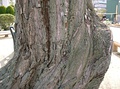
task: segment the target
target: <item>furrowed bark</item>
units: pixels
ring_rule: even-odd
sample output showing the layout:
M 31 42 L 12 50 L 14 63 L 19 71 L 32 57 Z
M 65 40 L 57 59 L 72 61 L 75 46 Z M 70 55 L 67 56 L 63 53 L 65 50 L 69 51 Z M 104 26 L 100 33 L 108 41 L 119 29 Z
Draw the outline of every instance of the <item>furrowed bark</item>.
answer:
M 92 3 L 89 3 L 89 0 L 16 0 L 16 20 L 15 27 L 16 31 L 15 48 L 14 56 L 9 62 L 9 63 L 0 70 L 0 88 L 3 89 L 98 89 L 99 86 L 109 65 L 111 56 L 112 39 L 110 29 L 102 23 L 101 23 L 92 6 Z

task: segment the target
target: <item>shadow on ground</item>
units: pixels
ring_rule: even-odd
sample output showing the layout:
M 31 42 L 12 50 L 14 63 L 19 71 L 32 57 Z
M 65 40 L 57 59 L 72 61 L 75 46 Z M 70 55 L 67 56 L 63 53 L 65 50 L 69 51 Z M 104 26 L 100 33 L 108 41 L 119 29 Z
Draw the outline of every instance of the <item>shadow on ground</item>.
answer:
M 120 53 L 118 52 L 113 52 L 114 55 L 120 58 Z
M 9 56 L 4 59 L 0 61 L 0 68 L 6 65 L 6 62 L 7 64 L 9 60 L 11 60 L 14 54 L 15 53 L 11 53 Z

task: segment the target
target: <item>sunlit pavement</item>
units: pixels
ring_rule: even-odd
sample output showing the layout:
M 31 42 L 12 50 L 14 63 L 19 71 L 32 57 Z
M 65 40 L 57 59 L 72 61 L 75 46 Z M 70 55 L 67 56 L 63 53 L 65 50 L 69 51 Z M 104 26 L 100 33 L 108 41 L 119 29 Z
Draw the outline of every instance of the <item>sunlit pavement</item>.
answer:
M 7 57 L 8 56 L 13 52 L 13 43 L 12 36 L 10 35 L 7 37 L 0 37 L 0 61 Z
M 110 29 L 112 32 L 113 36 L 113 40 L 120 43 L 120 27 L 112 27 L 111 25 Z

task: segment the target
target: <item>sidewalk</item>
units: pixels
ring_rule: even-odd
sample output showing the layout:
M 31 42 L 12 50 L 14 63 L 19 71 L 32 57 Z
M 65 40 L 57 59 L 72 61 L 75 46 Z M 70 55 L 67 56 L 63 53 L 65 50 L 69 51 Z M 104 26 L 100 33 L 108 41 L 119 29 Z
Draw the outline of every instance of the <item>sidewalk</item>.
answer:
M 10 35 L 7 37 L 0 37 L 0 61 L 7 57 L 9 55 L 13 52 L 13 43 L 12 36 Z
M 112 32 L 113 36 L 113 40 L 120 43 L 120 27 L 111 27 L 110 25 L 110 29 Z

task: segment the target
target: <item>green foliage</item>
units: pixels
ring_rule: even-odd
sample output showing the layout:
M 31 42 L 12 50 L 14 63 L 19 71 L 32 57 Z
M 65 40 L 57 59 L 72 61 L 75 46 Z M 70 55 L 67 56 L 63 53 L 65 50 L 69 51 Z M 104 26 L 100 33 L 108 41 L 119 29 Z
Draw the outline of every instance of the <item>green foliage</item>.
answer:
M 14 23 L 15 19 L 15 16 L 10 14 L 0 14 L 0 25 L 2 29 L 7 30 L 9 29 L 10 25 Z
M 14 8 L 12 6 L 8 6 L 6 9 L 6 13 L 9 14 L 15 15 L 14 14 Z
M 14 5 L 9 5 L 12 6 L 14 9 L 15 5 Z
M 5 14 L 6 12 L 6 7 L 4 6 L 0 6 L 0 14 Z
M 15 14 L 15 5 L 9 5 L 13 7 L 14 11 L 14 16 Z

